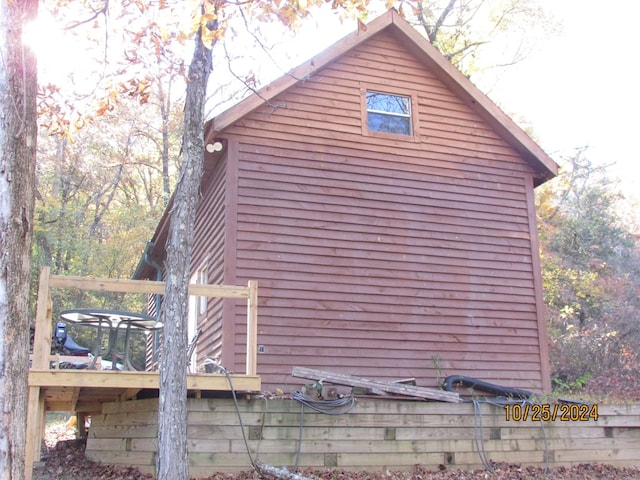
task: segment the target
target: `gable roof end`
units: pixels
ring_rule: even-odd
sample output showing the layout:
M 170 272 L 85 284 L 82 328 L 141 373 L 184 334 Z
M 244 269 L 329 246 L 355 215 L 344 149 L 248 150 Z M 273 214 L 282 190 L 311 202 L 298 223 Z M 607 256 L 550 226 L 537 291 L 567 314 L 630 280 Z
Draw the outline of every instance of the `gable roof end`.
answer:
M 371 22 L 343 38 L 320 54 L 295 68 L 288 73 L 209 121 L 205 127 L 205 139 L 207 143 L 212 142 L 216 135 L 279 94 L 318 71 L 347 52 L 383 31 L 388 31 L 393 35 L 420 61 L 428 68 L 455 94 L 475 111 L 509 144 L 528 162 L 537 173 L 536 186 L 558 175 L 558 166 L 520 127 L 443 56 L 427 39 L 422 36 L 396 11 L 392 9 Z

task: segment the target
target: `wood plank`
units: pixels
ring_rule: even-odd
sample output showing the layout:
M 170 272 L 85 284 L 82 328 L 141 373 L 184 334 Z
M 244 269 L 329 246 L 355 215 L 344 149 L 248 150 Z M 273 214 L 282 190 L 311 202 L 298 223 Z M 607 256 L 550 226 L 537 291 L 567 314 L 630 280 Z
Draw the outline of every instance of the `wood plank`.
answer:
M 489 165 L 480 165 L 477 158 L 465 170 L 462 158 L 429 155 L 426 162 L 424 158 L 425 153 L 411 148 L 411 145 L 400 151 L 384 144 L 376 145 L 382 151 L 366 151 L 364 143 L 353 142 L 351 148 L 345 144 L 332 145 L 329 151 L 325 143 L 307 143 L 295 137 L 275 144 L 260 136 L 252 136 L 240 144 L 241 159 L 255 155 L 263 155 L 267 158 L 282 159 L 275 163 L 302 162 L 307 163 L 321 158 L 324 164 L 336 166 L 333 168 L 349 173 L 357 172 L 365 167 L 382 178 L 389 174 L 411 181 L 418 175 L 424 175 L 428 178 L 434 177 L 434 181 L 446 184 L 446 177 L 452 183 L 468 182 L 472 185 L 480 186 L 488 180 L 495 179 L 506 189 L 516 188 L 521 189 L 522 180 L 509 171 L 510 164 L 505 162 L 507 169 L 499 168 L 486 169 Z M 389 156 L 395 149 L 395 155 Z
M 585 448 L 576 450 L 556 450 L 554 453 L 554 461 L 560 463 L 602 463 L 607 464 L 614 460 L 621 461 L 634 462 L 638 462 L 638 453 L 637 448 L 628 449 L 620 448 Z
M 52 328 L 51 317 L 50 283 L 51 281 L 50 268 L 45 266 L 41 271 L 39 280 L 38 295 L 36 310 L 32 368 L 49 368 L 49 358 L 51 351 Z
M 102 413 L 106 415 L 110 414 L 125 413 L 134 413 L 141 412 L 158 411 L 158 398 L 151 398 L 147 399 L 142 399 L 131 402 L 114 402 L 103 404 Z M 192 402 L 188 399 L 188 405 Z
M 373 471 L 387 470 L 406 469 L 406 465 L 418 465 L 425 464 L 434 465 L 443 464 L 443 453 L 436 453 L 410 452 L 412 453 L 391 453 L 387 454 L 375 453 L 341 453 L 337 455 L 337 467 L 355 467 L 359 470 L 375 470 Z
M 430 145 L 415 144 L 397 145 L 381 142 L 375 137 L 368 137 L 369 143 L 363 143 L 361 137 L 338 135 L 332 139 L 331 150 L 327 148 L 326 138 L 316 138 L 293 131 L 285 134 L 277 130 L 266 130 L 262 124 L 256 123 L 246 127 L 245 150 L 252 146 L 264 148 L 282 148 L 286 153 L 293 149 L 303 152 L 306 144 L 307 151 L 321 157 L 327 156 L 348 159 L 357 165 L 366 161 L 370 163 L 370 168 L 380 168 L 389 169 L 402 166 L 408 172 L 432 170 L 437 174 L 459 178 L 463 172 L 466 177 L 476 176 L 490 178 L 498 177 L 506 180 L 508 185 L 522 176 L 524 168 L 515 162 L 516 156 L 498 157 L 486 154 L 481 155 L 471 151 L 467 154 L 444 148 L 435 148 Z
M 153 466 L 155 461 L 155 452 L 139 452 L 125 451 L 103 450 L 96 451 L 88 450 L 87 449 L 86 454 L 87 459 L 93 461 L 106 464 L 118 464 L 134 466 L 139 468 L 142 466 Z
M 599 414 L 607 416 L 611 415 L 612 416 L 640 415 L 640 403 L 635 403 L 631 404 L 625 404 L 615 405 L 611 404 L 603 405 L 599 406 Z M 640 426 L 640 425 L 633 425 L 636 426 Z
M 324 186 L 327 190 L 333 191 L 340 186 L 350 191 L 365 192 L 370 189 L 369 184 L 374 184 L 379 192 L 403 194 L 411 193 L 409 200 L 414 196 L 431 198 L 434 194 L 448 201 L 457 199 L 463 195 L 478 202 L 496 205 L 501 200 L 522 209 L 525 192 L 522 184 L 503 184 L 491 186 L 479 178 L 471 178 L 462 175 L 452 176 L 433 168 L 433 173 L 396 170 L 390 168 L 391 164 L 387 160 L 385 169 L 378 170 L 374 169 L 364 170 L 362 166 L 351 163 L 345 164 L 342 156 L 325 155 L 321 164 L 317 162 L 317 154 L 312 151 L 301 151 L 290 147 L 276 150 L 267 147 L 242 153 L 243 178 L 252 178 L 286 184 L 288 178 L 294 183 Z M 425 181 L 429 183 L 428 196 L 425 192 Z M 495 198 L 495 192 L 502 194 L 500 199 Z
M 134 293 L 157 294 L 164 294 L 165 290 L 165 282 L 153 281 L 145 281 L 126 279 L 115 279 L 52 275 L 50 281 L 50 288 L 77 288 L 83 290 L 106 291 Z M 196 296 L 218 297 L 225 298 L 247 298 L 249 294 L 249 288 L 244 286 L 189 284 L 189 294 Z
M 365 379 L 348 375 L 334 373 L 311 369 L 303 367 L 293 367 L 292 376 L 299 377 L 354 387 L 371 388 L 378 389 L 390 393 L 412 396 L 427 399 L 458 403 L 462 401 L 459 395 L 455 393 L 442 391 L 424 387 L 419 387 L 401 384 L 396 384 L 385 382 Z
M 76 409 L 80 393 L 80 388 L 75 388 L 72 390 L 72 394 L 70 402 L 70 407 L 71 405 L 70 411 L 76 411 Z
M 32 369 L 29 373 L 29 386 L 45 388 L 49 386 L 54 387 L 113 388 L 146 388 L 155 389 L 159 388 L 159 374 L 154 372 L 122 372 L 100 371 L 71 371 L 59 370 L 53 371 L 45 370 L 39 371 Z M 187 390 L 194 390 L 229 391 L 229 386 L 225 376 L 212 374 L 201 375 L 189 374 L 187 378 Z M 236 391 L 260 391 L 260 377 L 232 374 L 231 378 Z
M 132 426 L 123 427 L 121 426 L 99 426 L 94 425 L 94 419 L 92 419 L 92 425 L 93 433 L 90 433 L 91 437 L 90 438 L 110 438 L 145 439 L 157 439 L 158 431 L 157 423 L 152 425 Z
M 83 400 L 81 396 L 75 406 L 75 411 L 85 413 L 92 415 L 99 414 L 101 410 L 102 406 L 102 402 L 98 401 L 93 401 Z M 50 410 L 55 411 L 69 411 L 69 408 L 50 408 Z
M 135 426 L 153 425 L 157 424 L 158 418 L 158 414 L 156 410 L 145 412 L 127 412 L 116 414 L 110 414 L 108 415 L 102 414 L 102 421 L 98 424 L 101 426 L 112 426 L 116 427 Z M 128 404 L 134 402 L 123 402 Z
M 127 441 L 125 438 L 97 438 L 91 440 L 91 450 L 100 451 L 126 451 Z
M 127 389 L 119 395 L 120 400 L 125 401 L 133 399 L 135 399 L 136 395 L 143 389 L 136 387 L 132 388 Z
M 40 460 L 41 452 L 41 441 L 44 431 L 45 405 L 44 399 L 40 394 L 40 387 L 29 387 L 28 396 L 27 413 L 28 411 L 27 422 L 25 456 L 25 478 L 30 479 L 32 474 L 34 463 Z
M 393 216 L 393 212 L 399 209 L 407 214 L 406 219 L 424 219 L 433 223 L 453 224 L 453 220 L 446 217 L 450 215 L 457 218 L 478 218 L 504 227 L 504 217 L 513 217 L 515 223 L 526 222 L 527 210 L 524 197 L 517 191 L 502 200 L 502 206 L 495 197 L 491 199 L 486 195 L 507 196 L 506 189 L 482 189 L 483 195 L 474 194 L 475 187 L 449 185 L 445 186 L 432 182 L 424 182 L 417 190 L 408 185 L 401 186 L 402 179 L 384 179 L 387 184 L 395 183 L 384 188 L 370 177 L 365 180 L 356 175 L 350 176 L 351 180 L 334 181 L 328 172 L 312 172 L 325 180 L 320 184 L 294 174 L 261 174 L 260 178 L 248 173 L 241 182 L 246 197 L 242 199 L 243 203 L 255 203 L 259 200 L 272 200 L 281 198 L 290 202 L 299 202 L 294 210 L 303 209 L 317 204 L 344 205 L 361 210 L 352 213 L 354 221 L 361 216 L 390 219 L 389 226 L 397 228 L 399 219 Z M 315 215 L 328 214 L 321 209 L 317 209 Z M 495 208 L 500 207 L 502 215 L 496 215 Z M 359 182 L 361 187 L 354 188 L 349 185 Z M 420 224 L 416 226 L 419 230 L 428 230 Z M 327 187 L 326 183 L 334 183 L 335 187 Z M 428 218 L 426 213 L 437 216 Z
M 247 303 L 247 329 L 246 352 L 246 375 L 253 376 L 257 375 L 257 349 L 258 327 L 258 285 L 256 281 L 249 281 L 249 293 Z

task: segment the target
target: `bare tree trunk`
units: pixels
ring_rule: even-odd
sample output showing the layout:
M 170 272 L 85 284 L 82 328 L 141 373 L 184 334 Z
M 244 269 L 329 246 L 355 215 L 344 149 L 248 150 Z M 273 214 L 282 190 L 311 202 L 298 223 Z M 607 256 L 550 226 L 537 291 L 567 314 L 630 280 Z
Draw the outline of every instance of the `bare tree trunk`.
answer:
M 36 103 L 37 77 L 35 56 L 22 46 L 22 25 L 37 15 L 37 0 L 1 0 L 0 5 L 0 410 L 2 417 L 0 428 L 0 479 L 23 479 L 25 475 L 25 454 L 29 336 L 29 319 L 28 298 L 30 278 L 30 254 L 34 205 L 36 142 Z
M 187 423 L 186 400 L 187 344 L 188 290 L 194 226 L 203 166 L 204 148 L 204 112 L 207 83 L 212 66 L 211 50 L 204 46 L 199 32 L 196 36 L 196 45 L 189 71 L 185 108 L 183 142 L 183 160 L 175 193 L 167 246 L 166 275 L 166 293 L 163 309 L 164 332 L 160 365 L 160 382 L 158 452 L 156 467 L 158 480 L 188 480 Z
M 161 151 L 162 169 L 163 195 L 163 205 L 167 207 L 170 197 L 169 160 L 169 148 L 170 144 L 169 135 L 169 121 L 171 101 L 170 97 L 171 81 L 169 87 L 169 91 L 166 95 L 162 86 L 162 79 L 158 80 L 160 103 L 160 108 L 162 124 L 161 130 L 162 138 L 162 153 Z

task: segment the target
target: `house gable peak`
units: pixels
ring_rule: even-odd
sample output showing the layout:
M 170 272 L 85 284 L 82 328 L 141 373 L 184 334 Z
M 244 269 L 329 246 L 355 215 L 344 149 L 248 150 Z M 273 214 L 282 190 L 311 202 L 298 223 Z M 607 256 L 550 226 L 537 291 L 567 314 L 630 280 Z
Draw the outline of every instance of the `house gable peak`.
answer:
M 209 143 L 221 132 L 278 95 L 297 84 L 381 32 L 388 31 L 398 39 L 406 49 L 428 68 L 455 94 L 475 111 L 537 171 L 537 184 L 542 183 L 558 174 L 558 166 L 520 127 L 455 67 L 425 38 L 421 35 L 395 10 L 391 9 L 367 24 L 359 22 L 356 30 L 319 54 L 303 63 L 286 74 L 217 116 L 208 122 L 205 128 L 205 139 Z

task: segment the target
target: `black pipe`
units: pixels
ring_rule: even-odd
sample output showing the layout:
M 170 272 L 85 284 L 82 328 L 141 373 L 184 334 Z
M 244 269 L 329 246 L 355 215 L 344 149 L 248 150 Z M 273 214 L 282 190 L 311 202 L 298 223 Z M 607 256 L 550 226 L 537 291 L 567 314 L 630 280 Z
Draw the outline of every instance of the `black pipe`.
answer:
M 500 396 L 504 396 L 516 399 L 529 399 L 534 393 L 524 390 L 506 387 L 473 378 L 460 375 L 452 375 L 445 378 L 443 386 L 443 389 L 449 391 L 454 391 L 454 386 L 459 384 L 464 387 L 471 388 Z

